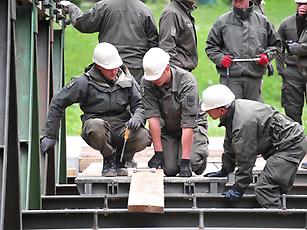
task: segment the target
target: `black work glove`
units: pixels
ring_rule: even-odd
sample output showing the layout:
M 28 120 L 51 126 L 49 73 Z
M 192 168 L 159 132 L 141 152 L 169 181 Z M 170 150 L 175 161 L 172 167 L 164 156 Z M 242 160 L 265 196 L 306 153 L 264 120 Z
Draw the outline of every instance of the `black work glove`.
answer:
M 219 171 L 215 172 L 211 172 L 204 175 L 204 177 L 227 177 L 228 175 L 228 174 L 224 168 L 223 168 Z
M 141 124 L 142 124 L 140 120 L 136 118 L 132 117 L 131 119 L 130 117 L 130 120 L 126 122 L 126 127 L 129 129 L 138 130 L 136 129 L 140 128 Z
M 156 151 L 152 158 L 148 161 L 148 167 L 151 168 L 158 168 L 163 166 L 163 160 L 164 162 L 163 155 L 163 151 Z
M 51 148 L 55 146 L 56 142 L 56 140 L 51 138 L 49 138 L 45 136 L 41 141 L 40 146 L 41 149 L 41 153 L 44 154 Z
M 190 164 L 190 160 L 186 159 L 182 159 L 180 163 L 180 166 L 179 177 L 190 177 L 192 176 L 192 172 Z
M 234 186 L 233 187 L 224 194 L 223 194 L 227 200 L 232 201 L 237 201 L 242 197 L 243 193 L 242 191 L 238 191 L 240 190 L 238 189 Z

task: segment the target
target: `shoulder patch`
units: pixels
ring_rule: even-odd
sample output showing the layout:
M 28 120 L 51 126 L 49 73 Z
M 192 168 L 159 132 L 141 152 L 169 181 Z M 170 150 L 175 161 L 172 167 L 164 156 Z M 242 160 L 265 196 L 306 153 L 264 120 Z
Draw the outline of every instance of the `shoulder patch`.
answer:
M 187 98 L 187 104 L 189 107 L 193 107 L 195 104 L 195 97 L 192 95 L 188 95 Z

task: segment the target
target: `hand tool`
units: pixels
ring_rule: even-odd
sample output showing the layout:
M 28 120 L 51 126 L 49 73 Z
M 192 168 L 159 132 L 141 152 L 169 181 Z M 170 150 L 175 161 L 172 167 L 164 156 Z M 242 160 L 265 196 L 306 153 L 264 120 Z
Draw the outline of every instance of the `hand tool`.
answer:
M 126 128 L 124 134 L 124 143 L 122 149 L 122 150 L 120 158 L 120 162 L 122 162 L 125 149 L 126 143 L 129 137 L 130 131 L 130 129 Z

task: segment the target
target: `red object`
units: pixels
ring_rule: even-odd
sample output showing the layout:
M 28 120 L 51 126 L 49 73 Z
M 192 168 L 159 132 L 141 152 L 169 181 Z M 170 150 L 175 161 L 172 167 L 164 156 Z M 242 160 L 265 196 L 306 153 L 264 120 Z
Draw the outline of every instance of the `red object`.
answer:
M 267 55 L 262 53 L 261 55 L 260 53 L 260 61 L 259 59 L 258 64 L 263 65 L 267 65 L 269 62 Z
M 229 68 L 231 66 L 232 62 L 232 57 L 229 55 L 224 55 L 221 61 L 221 65 L 226 68 Z

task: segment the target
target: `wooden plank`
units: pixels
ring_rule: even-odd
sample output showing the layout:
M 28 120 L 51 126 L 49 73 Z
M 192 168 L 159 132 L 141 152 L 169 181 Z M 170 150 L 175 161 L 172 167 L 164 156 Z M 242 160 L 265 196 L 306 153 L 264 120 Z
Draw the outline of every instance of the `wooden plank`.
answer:
M 128 204 L 128 212 L 138 212 L 159 213 L 164 213 L 164 174 L 162 169 L 155 170 L 151 169 L 146 170 L 137 170 L 132 174 L 129 193 Z

